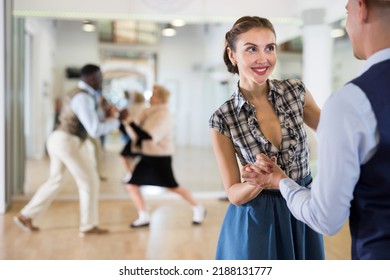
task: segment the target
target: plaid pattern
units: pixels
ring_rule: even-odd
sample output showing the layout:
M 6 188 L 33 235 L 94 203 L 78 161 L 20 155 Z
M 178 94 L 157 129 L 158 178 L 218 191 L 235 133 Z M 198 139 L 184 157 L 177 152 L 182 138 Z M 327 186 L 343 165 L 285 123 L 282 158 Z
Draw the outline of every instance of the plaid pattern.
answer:
M 268 99 L 273 106 L 280 121 L 282 133 L 282 141 L 280 150 L 275 147 L 272 143 L 265 138 L 260 129 L 257 121 L 255 109 L 249 102 L 245 100 L 239 89 L 212 115 L 209 121 L 209 127 L 214 129 L 232 140 L 237 155 L 242 165 L 253 164 L 256 160 L 255 155 L 262 152 L 268 156 L 277 156 L 277 162 L 290 178 L 294 180 L 302 179 L 310 173 L 309 166 L 309 153 L 306 133 L 303 120 L 303 111 L 305 94 L 306 90 L 302 81 L 291 79 L 289 80 L 268 80 L 270 90 Z

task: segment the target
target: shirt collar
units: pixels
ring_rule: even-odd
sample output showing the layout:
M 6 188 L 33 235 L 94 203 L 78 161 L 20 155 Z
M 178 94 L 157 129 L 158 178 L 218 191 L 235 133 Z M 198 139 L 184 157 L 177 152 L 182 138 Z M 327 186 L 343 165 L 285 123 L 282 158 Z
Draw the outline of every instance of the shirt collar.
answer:
M 232 97 L 234 105 L 234 109 L 235 107 L 238 114 L 239 113 L 246 102 L 246 101 L 240 91 L 238 85 L 235 92 L 234 92 Z
M 95 96 L 96 92 L 96 90 L 94 89 L 89 85 L 85 82 L 81 80 L 78 82 L 78 86 L 81 90 L 82 89 L 88 92 L 90 95 Z
M 286 92 L 282 90 L 278 87 L 278 80 L 273 80 L 269 79 L 268 82 L 268 86 L 269 84 L 270 91 L 269 95 L 271 95 L 272 92 L 279 93 L 277 94 L 282 95 Z M 279 83 L 280 85 L 280 80 Z
M 362 74 L 368 70 L 373 65 L 386 60 L 390 59 L 390 48 L 386 48 L 375 53 L 368 58 L 363 65 L 363 67 L 360 74 Z
M 245 98 L 240 91 L 239 87 L 239 83 L 237 83 L 236 91 L 233 94 L 234 107 L 237 109 L 237 113 L 239 113 L 244 105 L 247 104 L 250 106 L 252 106 Z M 283 91 L 279 91 L 279 89 L 277 86 L 276 80 L 272 80 L 268 79 L 267 81 L 270 89 L 269 94 L 270 95 L 274 92 L 280 94 L 278 95 L 283 95 L 284 92 Z

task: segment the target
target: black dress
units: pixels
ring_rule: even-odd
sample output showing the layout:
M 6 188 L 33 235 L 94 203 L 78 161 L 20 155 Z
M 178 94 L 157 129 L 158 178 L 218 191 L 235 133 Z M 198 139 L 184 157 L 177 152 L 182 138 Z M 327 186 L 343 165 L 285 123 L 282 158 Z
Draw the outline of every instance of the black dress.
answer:
M 142 155 L 141 159 L 134 169 L 132 176 L 128 184 L 132 184 L 140 186 L 145 185 L 150 185 L 163 187 L 168 188 L 174 188 L 179 187 L 177 183 L 174 176 L 172 166 L 172 156 L 158 156 Z M 152 137 L 145 131 L 143 129 L 132 122 L 130 125 L 136 133 L 138 137 L 138 139 L 135 145 L 141 148 L 142 141 L 152 139 Z M 131 146 L 130 148 L 130 154 L 131 152 Z
M 142 154 L 139 152 L 133 152 L 132 149 L 132 141 L 133 140 L 129 139 L 122 150 L 121 149 L 120 155 L 124 157 L 134 157 L 139 156 Z
M 174 188 L 179 187 L 175 179 L 172 168 L 172 156 L 147 156 L 143 155 L 140 161 L 134 169 L 132 177 L 128 183 L 141 186 L 142 185 L 150 185 L 163 187 L 168 188 Z
M 133 157 L 141 155 L 140 153 L 134 152 L 132 150 L 132 141 L 130 137 L 129 137 L 123 124 L 121 123 L 119 127 L 119 129 L 122 135 L 126 136 L 126 139 L 128 139 L 125 145 L 122 150 L 121 149 L 120 155 L 124 157 Z

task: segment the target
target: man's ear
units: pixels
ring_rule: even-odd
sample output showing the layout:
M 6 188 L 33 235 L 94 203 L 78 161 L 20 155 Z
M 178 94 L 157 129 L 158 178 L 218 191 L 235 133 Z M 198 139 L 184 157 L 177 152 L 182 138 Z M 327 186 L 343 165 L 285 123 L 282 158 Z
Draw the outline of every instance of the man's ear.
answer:
M 357 0 L 359 1 L 358 6 L 359 4 L 359 11 L 358 16 L 359 14 L 359 18 L 362 22 L 366 22 L 368 19 L 368 8 L 367 1 L 369 0 Z

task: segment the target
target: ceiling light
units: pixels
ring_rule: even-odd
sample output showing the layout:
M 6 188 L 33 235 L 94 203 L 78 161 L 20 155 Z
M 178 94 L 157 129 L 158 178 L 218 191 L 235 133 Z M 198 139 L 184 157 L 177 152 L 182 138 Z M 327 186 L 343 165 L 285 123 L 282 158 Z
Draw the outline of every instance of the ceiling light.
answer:
M 176 35 L 176 31 L 172 25 L 170 24 L 166 25 L 162 30 L 162 35 L 167 37 L 171 37 Z
M 171 25 L 177 27 L 181 27 L 187 24 L 186 23 L 183 19 L 175 19 L 171 21 Z
M 345 34 L 345 30 L 343 29 L 337 28 L 339 29 L 335 29 L 331 30 L 331 33 L 330 34 L 332 38 L 336 38 L 343 37 Z
M 93 22 L 91 21 L 84 21 L 83 23 L 82 30 L 86 32 L 93 32 L 97 29 L 96 28 Z

